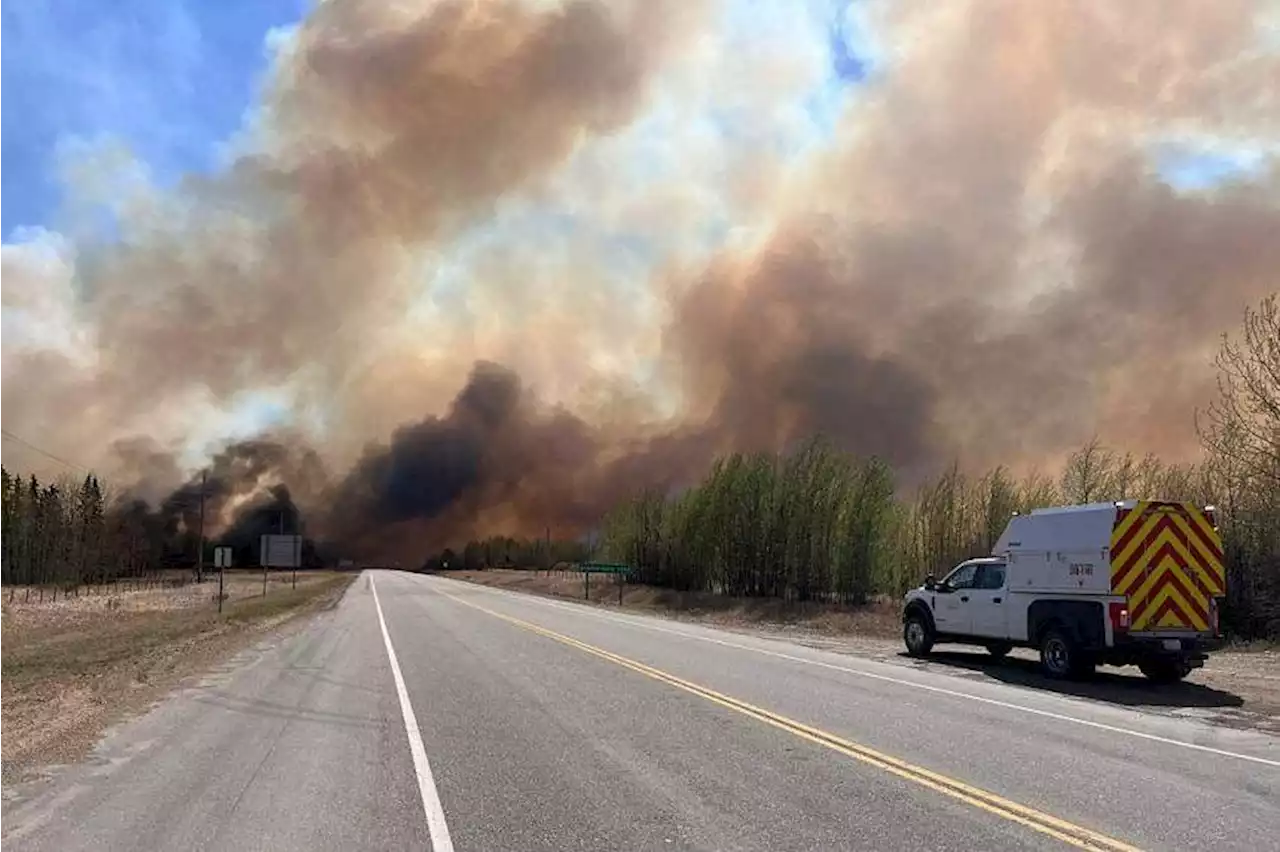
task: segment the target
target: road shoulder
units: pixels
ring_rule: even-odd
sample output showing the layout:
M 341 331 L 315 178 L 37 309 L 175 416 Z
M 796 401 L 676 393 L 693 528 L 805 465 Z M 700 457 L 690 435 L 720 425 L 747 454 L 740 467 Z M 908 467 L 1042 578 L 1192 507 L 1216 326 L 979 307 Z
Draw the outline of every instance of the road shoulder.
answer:
M 1271 644 L 1227 649 L 1212 655 L 1205 668 L 1195 671 L 1184 683 L 1165 686 L 1152 685 L 1133 669 L 1102 668 L 1094 679 L 1079 683 L 1054 682 L 1040 676 L 1033 651 L 1016 650 L 1004 661 L 993 660 L 984 650 L 965 646 L 941 646 L 927 662 L 905 657 L 896 616 L 882 604 L 858 609 L 823 605 L 804 607 L 745 603 L 731 600 L 715 601 L 713 596 L 683 596 L 644 587 L 628 587 L 619 606 L 616 589 L 608 580 L 593 579 L 590 600 L 585 598 L 580 574 L 492 570 L 480 572 L 448 572 L 441 577 L 589 606 L 717 628 L 742 635 L 784 641 L 824 651 L 936 671 L 963 680 L 1006 683 L 1169 716 L 1195 719 L 1226 727 L 1256 731 L 1280 737 L 1280 650 Z
M 264 597 L 232 598 L 221 615 L 217 612 L 214 582 L 178 589 L 143 589 L 45 604 L 6 604 L 4 614 L 3 783 L 7 800 L 16 785 L 45 778 L 86 758 L 109 728 L 148 709 L 178 687 L 217 668 L 251 645 L 305 624 L 308 617 L 335 605 L 355 576 L 328 574 L 304 577 L 296 589 L 278 582 Z

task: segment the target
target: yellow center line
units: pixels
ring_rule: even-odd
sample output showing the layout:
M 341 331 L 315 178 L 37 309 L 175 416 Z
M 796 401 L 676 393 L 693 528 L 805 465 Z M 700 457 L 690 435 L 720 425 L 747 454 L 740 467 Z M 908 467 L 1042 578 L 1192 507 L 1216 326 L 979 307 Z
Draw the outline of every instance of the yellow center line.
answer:
M 667 684 L 897 776 L 1082 849 L 1122 852 L 1139 852 L 1137 847 L 906 761 L 675 676 L 663 671 L 532 623 L 495 611 L 445 592 L 440 593 L 447 598 L 521 628 L 577 649 Z

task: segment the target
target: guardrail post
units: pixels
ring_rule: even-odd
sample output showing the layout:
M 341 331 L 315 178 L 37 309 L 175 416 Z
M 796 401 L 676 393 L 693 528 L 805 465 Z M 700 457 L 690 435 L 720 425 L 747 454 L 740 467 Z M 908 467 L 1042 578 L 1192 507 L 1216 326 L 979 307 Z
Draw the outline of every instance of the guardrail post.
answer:
M 590 572 L 584 571 L 584 599 L 589 601 L 589 582 Z

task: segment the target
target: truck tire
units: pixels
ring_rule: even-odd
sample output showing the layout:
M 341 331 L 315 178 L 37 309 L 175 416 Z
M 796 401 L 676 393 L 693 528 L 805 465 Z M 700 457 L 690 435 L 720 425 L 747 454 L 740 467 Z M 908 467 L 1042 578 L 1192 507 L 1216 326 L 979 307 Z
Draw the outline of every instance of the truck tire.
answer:
M 1047 676 L 1053 679 L 1078 679 L 1086 677 L 1094 671 L 1096 664 L 1093 659 L 1080 649 L 1067 631 L 1055 625 L 1048 628 L 1042 635 L 1040 645 L 1040 656 L 1042 669 Z
M 1012 649 L 1012 644 L 1007 642 L 991 642 L 986 644 L 986 649 L 994 658 L 999 659 L 1008 655 Z
M 903 637 L 909 655 L 913 657 L 924 657 L 931 651 L 935 641 L 935 632 L 931 620 L 924 614 L 918 611 L 913 611 L 907 615 L 904 621 Z
M 1151 659 L 1139 663 L 1139 669 L 1146 678 L 1157 684 L 1173 684 L 1181 681 L 1190 673 L 1191 668 L 1185 661 L 1178 659 Z

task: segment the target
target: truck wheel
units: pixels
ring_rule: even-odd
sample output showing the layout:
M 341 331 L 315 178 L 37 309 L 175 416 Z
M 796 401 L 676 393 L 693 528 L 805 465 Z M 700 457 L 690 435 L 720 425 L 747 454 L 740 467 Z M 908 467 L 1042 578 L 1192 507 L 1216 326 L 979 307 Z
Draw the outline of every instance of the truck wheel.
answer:
M 1051 627 L 1042 636 L 1040 654 L 1042 668 L 1047 676 L 1056 679 L 1083 679 L 1092 674 L 1096 667 L 1096 660 L 1086 652 L 1079 648 L 1068 633 L 1060 627 Z
M 1182 681 L 1191 672 L 1191 667 L 1181 660 L 1175 659 L 1159 659 L 1157 660 L 1150 660 L 1139 663 L 1139 668 L 1143 675 L 1153 682 L 1160 684 L 1170 684 Z
M 1047 676 L 1056 679 L 1065 679 L 1072 676 L 1075 668 L 1076 649 L 1069 635 L 1059 628 L 1053 627 L 1044 632 L 1040 646 L 1040 656 L 1042 668 Z
M 991 655 L 997 659 L 1002 658 L 1008 655 L 1012 649 L 1012 644 L 1005 642 L 993 642 L 987 644 L 986 648 Z
M 909 655 L 915 657 L 924 657 L 931 651 L 935 641 L 935 633 L 932 625 L 926 617 L 918 612 L 913 612 L 905 618 L 903 636 Z

